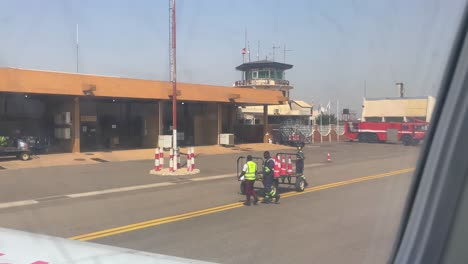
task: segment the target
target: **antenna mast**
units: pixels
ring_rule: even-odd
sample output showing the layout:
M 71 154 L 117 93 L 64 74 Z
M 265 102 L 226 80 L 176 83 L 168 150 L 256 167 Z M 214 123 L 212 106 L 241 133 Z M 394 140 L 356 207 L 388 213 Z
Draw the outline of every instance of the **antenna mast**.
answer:
M 260 59 L 260 40 L 258 40 L 257 56 L 257 61 L 261 60 Z
M 286 49 L 286 44 L 284 44 L 283 55 L 283 62 L 286 63 L 286 52 L 292 51 L 294 50 L 290 50 Z
M 251 62 L 250 48 L 250 44 L 248 40 L 247 42 L 247 48 L 248 58 L 248 62 Z
M 247 51 L 247 30 L 245 27 L 244 42 L 244 47 L 242 52 L 243 62 L 244 64 L 245 62 L 245 55 Z
M 280 46 L 275 46 L 274 42 L 273 44 L 272 49 L 272 61 L 275 61 L 275 50 L 278 48 L 280 48 Z

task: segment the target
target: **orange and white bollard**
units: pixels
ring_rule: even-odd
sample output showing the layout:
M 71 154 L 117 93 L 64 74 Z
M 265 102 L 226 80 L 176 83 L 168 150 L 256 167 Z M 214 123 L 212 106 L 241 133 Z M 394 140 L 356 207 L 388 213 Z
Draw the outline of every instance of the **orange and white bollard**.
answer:
M 288 165 L 287 174 L 290 175 L 293 173 L 293 168 L 291 158 L 291 156 L 289 156 L 288 159 Z
M 186 157 L 187 163 L 187 171 L 190 172 L 192 167 L 191 166 L 191 149 L 190 147 L 186 150 L 188 150 Z
M 174 151 L 171 147 L 169 156 L 170 158 L 169 167 L 169 171 L 172 172 L 174 172 L 173 159 L 174 155 Z
M 327 153 L 327 162 L 331 162 L 332 161 L 331 156 L 331 154 L 329 153 Z
M 154 169 L 155 171 L 159 171 L 160 169 L 160 156 L 159 158 L 160 153 L 159 152 L 159 148 L 155 148 L 155 160 Z
M 159 168 L 160 170 L 164 169 L 164 150 L 162 149 L 160 150 L 159 159 Z
M 281 175 L 286 175 L 286 166 L 285 157 L 283 154 L 281 157 L 281 167 L 280 172 L 281 170 Z
M 195 154 L 194 147 L 191 147 L 191 171 L 194 171 L 195 169 Z

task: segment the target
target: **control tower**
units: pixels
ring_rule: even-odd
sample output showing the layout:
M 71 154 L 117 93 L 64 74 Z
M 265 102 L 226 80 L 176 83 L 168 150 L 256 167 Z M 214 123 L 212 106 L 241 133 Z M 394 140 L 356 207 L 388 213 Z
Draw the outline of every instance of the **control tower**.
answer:
M 288 80 L 285 80 L 285 71 L 292 68 L 294 65 L 289 64 L 266 60 L 261 60 L 257 61 L 247 62 L 236 67 L 236 70 L 242 71 L 242 80 L 236 81 L 234 86 L 239 87 L 259 89 L 276 90 L 282 91 L 284 96 L 289 98 L 289 91 L 294 88 L 290 84 Z

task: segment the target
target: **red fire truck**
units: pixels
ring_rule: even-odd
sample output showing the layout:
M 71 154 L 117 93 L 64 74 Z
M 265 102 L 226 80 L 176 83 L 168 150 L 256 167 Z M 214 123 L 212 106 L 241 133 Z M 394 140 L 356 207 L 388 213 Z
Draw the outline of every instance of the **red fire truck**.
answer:
M 406 122 L 402 123 L 398 122 L 346 122 L 344 128 L 346 136 L 351 140 L 357 140 L 360 142 L 376 143 L 383 142 L 395 143 L 400 142 L 407 146 L 412 145 L 416 145 L 425 137 L 428 125 L 428 122 Z

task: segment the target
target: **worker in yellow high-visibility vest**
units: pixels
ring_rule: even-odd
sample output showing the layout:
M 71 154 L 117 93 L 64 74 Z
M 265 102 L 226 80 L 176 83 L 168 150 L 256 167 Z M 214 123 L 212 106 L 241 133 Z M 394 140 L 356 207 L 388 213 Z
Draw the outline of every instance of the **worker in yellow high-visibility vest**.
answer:
M 245 184 L 245 188 L 246 200 L 243 205 L 250 206 L 251 202 L 250 199 L 252 195 L 254 199 L 253 204 L 257 206 L 258 200 L 258 198 L 256 193 L 254 189 L 254 184 L 256 179 L 257 169 L 257 165 L 253 160 L 252 156 L 248 154 L 247 159 L 247 161 L 244 165 L 242 172 L 240 175 L 240 179 L 244 178 Z

